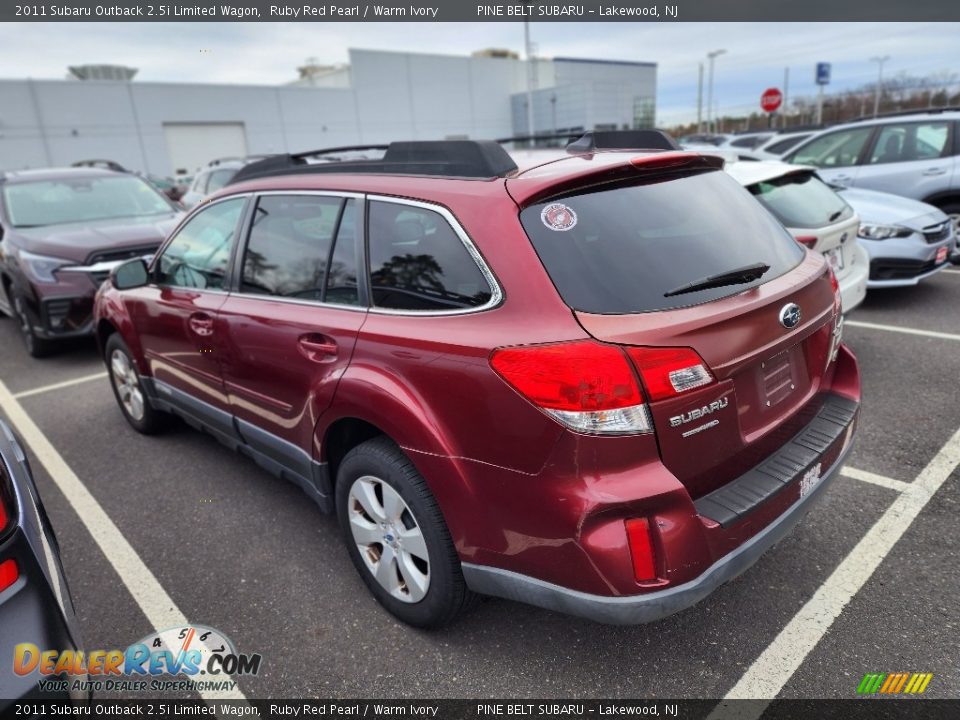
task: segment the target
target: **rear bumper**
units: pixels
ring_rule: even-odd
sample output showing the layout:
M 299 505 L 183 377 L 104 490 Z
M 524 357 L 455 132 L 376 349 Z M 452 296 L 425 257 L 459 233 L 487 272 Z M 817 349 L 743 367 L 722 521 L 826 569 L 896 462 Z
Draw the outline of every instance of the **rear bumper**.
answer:
M 869 268 L 869 257 L 866 251 L 859 244 L 855 249 L 855 259 L 850 269 L 842 277 L 838 277 L 841 292 L 843 312 L 847 313 L 861 304 L 865 298 L 868 286 Z
M 665 590 L 632 596 L 604 596 L 576 591 L 522 574 L 487 566 L 462 563 L 463 574 L 468 586 L 477 593 L 510 599 L 607 624 L 640 624 L 658 620 L 694 605 L 749 568 L 768 550 L 788 534 L 823 494 L 839 472 L 853 444 L 851 434 L 837 459 L 822 475 L 816 486 L 793 504 L 774 521 L 739 547 L 717 561 L 692 581 Z

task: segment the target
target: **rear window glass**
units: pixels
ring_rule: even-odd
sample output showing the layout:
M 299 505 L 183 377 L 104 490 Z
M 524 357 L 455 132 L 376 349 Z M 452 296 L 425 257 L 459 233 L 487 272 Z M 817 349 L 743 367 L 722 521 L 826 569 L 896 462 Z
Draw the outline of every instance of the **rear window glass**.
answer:
M 852 216 L 853 210 L 836 192 L 814 175 L 809 173 L 798 173 L 758 183 L 749 187 L 750 192 L 786 226 L 792 228 L 821 228 Z
M 592 313 L 615 314 L 646 312 L 696 305 L 739 293 L 782 275 L 801 261 L 804 252 L 783 227 L 731 177 L 722 171 L 665 175 L 640 184 L 554 199 L 525 208 L 519 217 L 544 265 L 565 302 L 574 309 Z M 706 278 L 760 262 L 771 267 L 761 278 L 745 283 L 669 295 L 671 291 Z
M 372 201 L 369 206 L 369 251 L 371 290 L 374 305 L 381 308 L 414 311 L 438 311 L 476 308 L 488 303 L 492 296 L 492 289 L 463 242 L 440 214 L 424 208 L 386 202 Z

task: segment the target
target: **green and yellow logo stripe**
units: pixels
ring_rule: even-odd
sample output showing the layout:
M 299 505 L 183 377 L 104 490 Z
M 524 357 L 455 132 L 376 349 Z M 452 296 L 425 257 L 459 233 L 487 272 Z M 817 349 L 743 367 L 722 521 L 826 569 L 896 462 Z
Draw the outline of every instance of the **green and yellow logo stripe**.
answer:
M 868 673 L 863 678 L 856 690 L 857 694 L 923 694 L 933 677 L 933 673 Z

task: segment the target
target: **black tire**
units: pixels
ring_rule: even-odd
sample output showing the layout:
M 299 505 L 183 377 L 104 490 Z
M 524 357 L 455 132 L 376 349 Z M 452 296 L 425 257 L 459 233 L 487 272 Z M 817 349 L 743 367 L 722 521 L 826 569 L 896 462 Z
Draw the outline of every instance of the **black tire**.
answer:
M 37 336 L 24 308 L 24 299 L 19 293 L 13 292 L 12 305 L 13 318 L 17 323 L 28 354 L 35 358 L 41 358 L 50 354 L 53 344 L 48 340 Z
M 420 628 L 437 628 L 448 624 L 474 604 L 477 596 L 468 589 L 462 574 L 459 557 L 438 505 L 423 478 L 399 448 L 387 437 L 378 437 L 358 445 L 345 456 L 338 469 L 335 493 L 338 517 L 349 554 L 358 572 L 378 602 L 403 622 Z M 351 512 L 357 512 L 351 505 L 350 491 L 355 482 L 367 475 L 391 487 L 399 494 L 412 516 L 411 520 L 419 527 L 429 555 L 429 583 L 425 594 L 418 602 L 405 601 L 393 596 L 376 578 L 362 555 L 351 529 Z
M 105 359 L 112 389 L 121 411 L 129 424 L 138 432 L 144 434 L 154 434 L 165 427 L 169 418 L 167 414 L 154 408 L 150 403 L 131 353 L 119 333 L 112 333 L 105 344 Z M 132 375 L 119 376 L 113 360 L 118 353 L 125 357 L 126 365 Z M 137 416 L 135 403 L 125 402 L 126 393 L 136 392 L 140 393 L 142 412 Z

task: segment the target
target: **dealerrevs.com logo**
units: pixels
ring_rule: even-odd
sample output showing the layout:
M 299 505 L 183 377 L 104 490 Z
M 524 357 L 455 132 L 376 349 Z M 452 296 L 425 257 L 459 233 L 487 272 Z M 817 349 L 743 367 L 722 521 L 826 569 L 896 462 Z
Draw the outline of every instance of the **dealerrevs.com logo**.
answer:
M 39 687 L 42 691 L 61 692 L 68 690 L 111 691 L 188 691 L 233 690 L 237 683 L 229 676 L 256 675 L 260 671 L 261 655 L 238 653 L 233 643 L 219 631 L 203 626 L 195 625 L 169 629 L 148 635 L 125 649 L 82 651 L 43 649 L 31 643 L 20 643 L 14 647 L 13 670 L 18 675 L 40 674 Z M 171 679 L 177 675 L 186 676 L 186 680 Z

